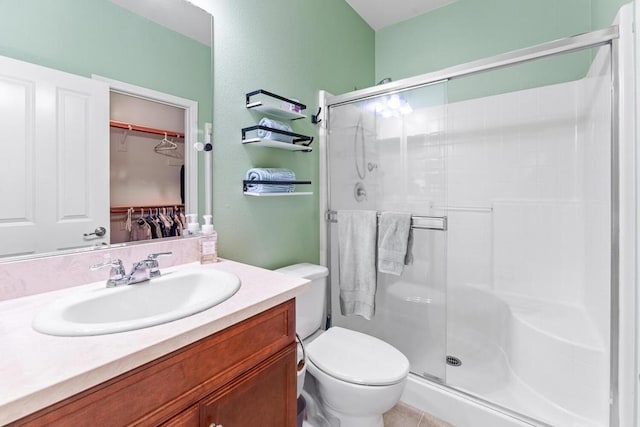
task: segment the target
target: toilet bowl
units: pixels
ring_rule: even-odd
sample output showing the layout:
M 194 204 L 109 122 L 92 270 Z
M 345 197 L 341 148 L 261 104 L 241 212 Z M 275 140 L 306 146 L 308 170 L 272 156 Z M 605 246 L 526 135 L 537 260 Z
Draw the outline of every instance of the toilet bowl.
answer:
M 338 420 L 340 426 L 359 427 L 383 427 L 382 414 L 392 408 L 400 399 L 409 370 L 409 361 L 403 354 L 390 345 L 374 337 L 354 331 L 338 327 L 332 327 L 307 346 L 307 359 L 308 371 L 316 380 L 322 406 L 327 413 Z
M 348 427 L 384 427 L 382 414 L 392 408 L 400 399 L 409 371 L 409 361 L 399 350 L 379 339 L 362 333 L 339 327 L 332 327 L 322 332 L 326 287 L 326 279 L 328 271 L 325 267 L 304 263 L 283 268 L 275 271 L 312 280 L 310 288 L 296 298 L 296 330 L 302 339 L 305 347 L 307 372 L 315 379 L 320 405 L 331 420 L 333 426 Z

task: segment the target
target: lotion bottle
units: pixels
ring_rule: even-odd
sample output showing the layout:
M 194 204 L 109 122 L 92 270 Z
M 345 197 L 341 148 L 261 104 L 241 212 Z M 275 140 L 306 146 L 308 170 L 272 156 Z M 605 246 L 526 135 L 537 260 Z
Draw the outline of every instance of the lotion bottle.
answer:
M 211 223 L 212 215 L 204 215 L 204 224 L 202 225 L 201 234 L 199 239 L 200 249 L 200 260 L 201 264 L 213 263 L 218 261 L 217 252 L 217 233 Z

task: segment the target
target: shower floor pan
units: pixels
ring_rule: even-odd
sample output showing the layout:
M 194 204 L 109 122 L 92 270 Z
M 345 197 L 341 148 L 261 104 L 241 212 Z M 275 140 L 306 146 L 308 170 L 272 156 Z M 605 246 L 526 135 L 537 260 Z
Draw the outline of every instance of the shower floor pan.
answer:
M 457 322 L 452 323 L 447 335 L 447 353 L 461 359 L 461 366 L 446 366 L 446 384 L 498 405 L 554 425 L 578 425 L 588 427 L 605 427 L 608 421 L 608 364 L 606 348 L 585 310 L 577 306 L 529 300 L 525 298 L 503 297 L 493 296 L 506 302 L 509 312 L 507 332 L 502 342 L 486 340 L 488 335 L 481 333 L 483 326 L 476 317 L 473 323 L 466 324 Z M 487 319 L 487 328 L 496 323 Z

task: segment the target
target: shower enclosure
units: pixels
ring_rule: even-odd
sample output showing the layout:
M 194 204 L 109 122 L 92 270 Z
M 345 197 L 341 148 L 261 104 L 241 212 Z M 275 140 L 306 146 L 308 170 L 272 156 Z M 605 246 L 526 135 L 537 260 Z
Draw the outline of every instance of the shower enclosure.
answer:
M 395 346 L 410 359 L 412 375 L 533 425 L 574 426 L 616 426 L 614 380 L 617 373 L 617 332 L 613 316 L 617 294 L 617 156 L 616 105 L 617 27 L 606 29 L 453 68 L 326 99 L 325 133 L 326 191 L 326 234 L 327 260 L 331 273 L 331 323 L 377 336 Z M 409 211 L 412 215 L 411 260 L 400 276 L 378 273 L 375 314 L 372 320 L 340 314 L 337 210 Z

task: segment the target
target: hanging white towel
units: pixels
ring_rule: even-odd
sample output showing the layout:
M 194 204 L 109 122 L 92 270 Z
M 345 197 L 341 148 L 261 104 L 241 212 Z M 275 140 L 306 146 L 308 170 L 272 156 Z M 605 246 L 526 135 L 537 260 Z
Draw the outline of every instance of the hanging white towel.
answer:
M 378 271 L 399 276 L 402 274 L 406 258 L 409 238 L 411 223 L 411 213 L 382 212 L 379 222 L 378 243 Z
M 340 297 L 341 311 L 343 315 L 359 315 L 370 321 L 374 314 L 376 284 L 375 256 L 376 246 L 377 216 L 375 211 L 337 211 L 338 226 Z

